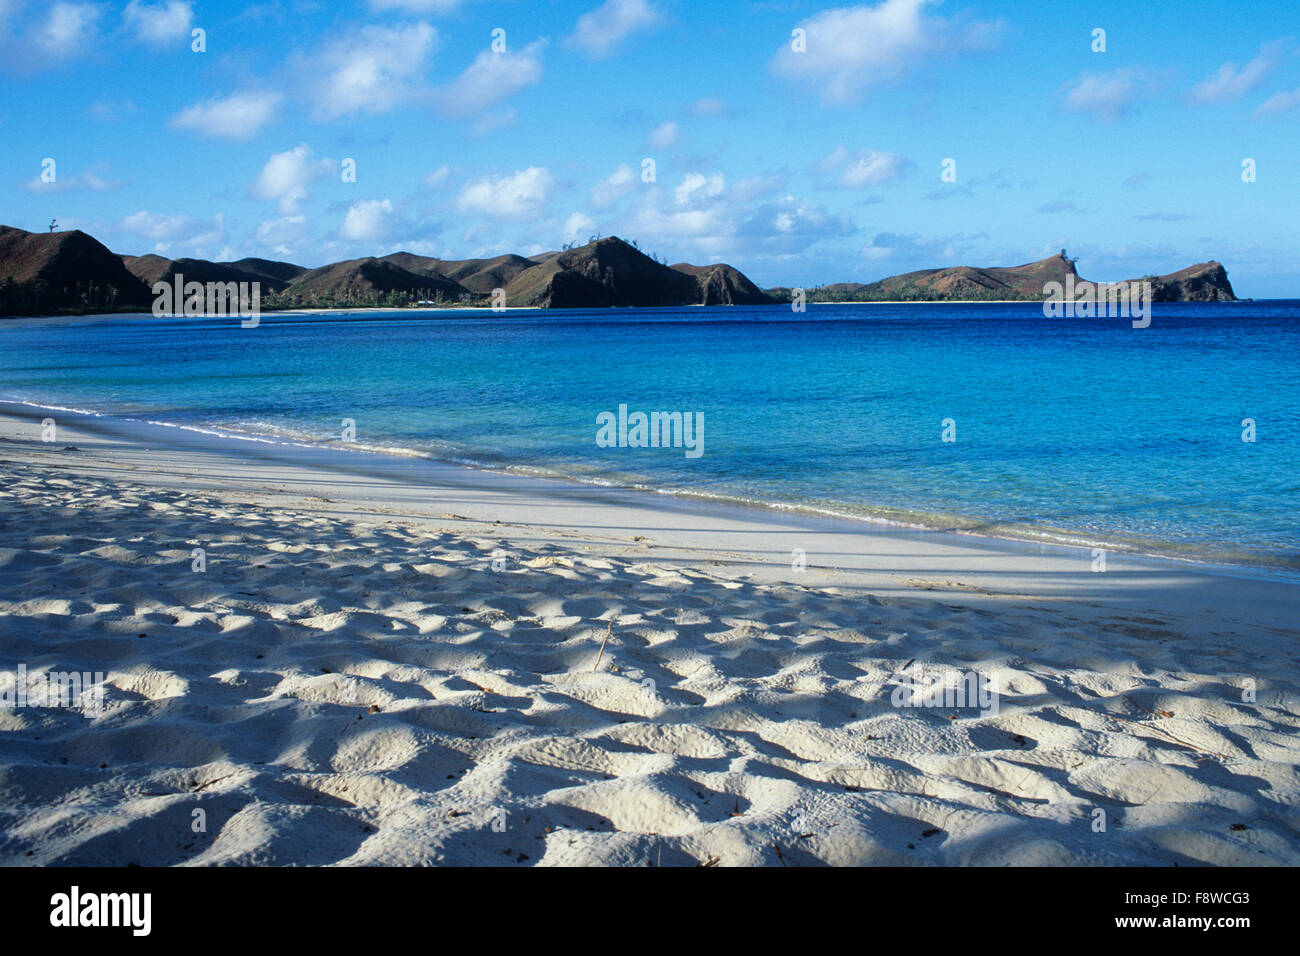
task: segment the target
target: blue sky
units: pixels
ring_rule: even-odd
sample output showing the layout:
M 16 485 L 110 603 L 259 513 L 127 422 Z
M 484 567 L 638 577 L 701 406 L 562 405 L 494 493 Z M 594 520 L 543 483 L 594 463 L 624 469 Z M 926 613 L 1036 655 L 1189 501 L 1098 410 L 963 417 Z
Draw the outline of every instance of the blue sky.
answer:
M 1015 2 L 895 0 L 854 5 L 791 2 L 368 0 L 354 3 L 0 0 L 0 222 L 25 228 L 82 228 L 122 253 L 231 259 L 254 254 L 308 265 L 400 249 L 454 258 L 544 251 L 597 233 L 622 235 L 670 262 L 730 261 L 762 285 L 863 281 L 930 265 L 1018 265 L 1068 247 L 1086 278 L 1114 280 L 1218 258 L 1244 297 L 1300 296 L 1296 217 L 1300 192 L 1300 2 Z M 1255 182 L 1242 182 L 1245 159 L 1255 160 Z M 204 30 L 206 52 L 192 50 L 194 29 Z M 53 183 L 41 179 L 45 159 L 55 160 Z M 941 177 L 946 159 L 955 161 L 955 183 Z M 492 50 L 494 30 L 504 30 L 504 51 Z M 1096 29 L 1105 30 L 1105 52 L 1094 51 Z M 645 159 L 654 160 L 654 181 L 643 181 Z M 348 159 L 355 161 L 355 182 L 343 181 Z

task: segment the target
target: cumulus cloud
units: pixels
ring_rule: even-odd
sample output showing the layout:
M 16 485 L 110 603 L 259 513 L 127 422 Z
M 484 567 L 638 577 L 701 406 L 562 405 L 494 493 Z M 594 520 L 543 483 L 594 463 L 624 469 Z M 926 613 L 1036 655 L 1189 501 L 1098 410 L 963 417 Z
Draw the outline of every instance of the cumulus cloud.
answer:
M 468 183 L 457 197 L 456 206 L 462 212 L 478 214 L 501 220 L 522 221 L 537 218 L 545 208 L 555 184 L 553 175 L 543 167 L 532 166 L 514 173 L 498 176 L 485 176 Z
M 1237 100 L 1259 85 L 1263 80 L 1280 62 L 1287 43 L 1286 39 L 1279 39 L 1262 45 L 1257 55 L 1242 68 L 1233 62 L 1227 62 L 1193 89 L 1190 97 L 1196 102 L 1210 104 Z
M 644 249 L 661 245 L 671 248 L 673 256 L 703 257 L 714 261 L 723 256 L 768 256 L 785 257 L 805 254 L 808 248 L 822 240 L 848 234 L 854 228 L 847 218 L 788 194 L 755 202 L 755 197 L 768 193 L 775 184 L 772 179 L 748 180 L 729 186 L 720 174 L 689 173 L 673 192 L 672 201 L 665 205 L 662 193 L 650 192 L 617 227 L 621 234 L 638 236 Z
M 149 239 L 158 240 L 174 239 L 191 234 L 197 221 L 190 217 L 174 213 L 168 214 L 154 213 L 147 210 L 141 210 L 125 217 L 120 224 L 122 228 Z
M 679 138 L 679 124 L 674 121 L 667 121 L 654 128 L 648 140 L 649 146 L 654 149 L 665 149 L 675 144 Z
M 701 202 L 721 195 L 725 187 L 725 177 L 720 172 L 707 176 L 697 172 L 690 172 L 685 175 L 682 181 L 674 190 L 674 200 L 679 205 L 695 205 Z
M 612 55 L 630 35 L 653 25 L 660 20 L 660 13 L 646 0 L 607 0 L 601 6 L 579 17 L 574 33 L 569 39 L 570 44 L 582 50 L 593 59 L 605 59 Z
M 308 185 L 334 173 L 334 163 L 328 159 L 313 159 L 312 149 L 304 144 L 287 151 L 274 154 L 269 158 L 251 187 L 252 195 L 258 199 L 276 201 L 282 213 L 291 214 L 296 213 L 298 205 L 308 197 Z
M 596 222 L 590 217 L 582 213 L 575 212 L 566 219 L 563 229 L 565 241 L 585 240 L 596 232 Z
M 149 44 L 162 46 L 189 38 L 193 16 L 192 3 L 179 0 L 168 0 L 158 3 L 147 3 L 140 0 L 130 0 L 123 13 L 123 20 L 127 30 L 139 40 Z
M 297 59 L 297 70 L 307 77 L 308 92 L 314 103 L 316 118 L 326 120 L 357 114 L 386 112 L 421 94 L 423 79 L 437 41 L 436 29 L 425 22 L 397 27 L 368 26 L 331 42 L 313 56 Z
M 340 231 L 341 239 L 377 241 L 387 236 L 394 211 L 394 204 L 388 199 L 380 200 L 365 200 L 353 203 L 349 208 Z
M 148 210 L 140 210 L 123 218 L 120 228 L 153 241 L 155 251 L 164 251 L 176 244 L 190 250 L 198 250 L 221 245 L 226 239 L 223 214 L 217 212 L 211 223 L 178 213 L 155 213 Z
M 210 99 L 184 109 L 171 118 L 170 125 L 174 128 L 188 131 L 207 138 L 242 140 L 250 139 L 271 121 L 281 100 L 280 94 L 272 92 L 243 92 L 220 98 Z
M 22 0 L 0 0 L 0 71 L 11 73 L 31 73 L 110 50 L 100 28 L 106 8 L 100 3 L 69 0 L 38 3 Z
M 1150 79 L 1142 68 L 1126 67 L 1098 73 L 1085 71 L 1061 87 L 1065 108 L 1074 111 L 1088 112 L 1105 121 L 1113 121 L 1127 114 L 1134 104 L 1146 94 Z
M 88 3 L 58 2 L 49 7 L 45 17 L 34 25 L 28 37 L 31 48 L 46 60 L 60 60 L 70 58 L 83 52 L 93 43 L 97 25 L 102 12 L 98 4 Z
M 277 255 L 290 256 L 298 246 L 309 241 L 310 231 L 306 216 L 299 214 L 263 221 L 255 231 L 255 239 L 258 245 L 271 250 Z
M 612 206 L 620 199 L 636 188 L 638 178 L 629 164 L 620 164 L 610 176 L 604 178 L 591 190 L 590 205 L 597 210 L 606 209 Z
M 898 79 L 922 65 L 969 51 L 990 49 L 996 46 L 1001 24 L 974 20 L 942 19 L 925 11 L 934 0 L 885 0 L 873 6 L 863 5 L 826 10 L 798 24 L 806 50 L 797 53 L 794 38 L 784 44 L 772 62 L 774 73 L 819 89 L 825 103 L 842 106 L 856 101 L 869 89 Z
M 912 165 L 909 160 L 896 153 L 867 149 L 851 152 L 841 144 L 815 166 L 816 171 L 825 176 L 833 176 L 834 184 L 844 188 L 855 189 L 877 185 L 904 175 Z
M 517 92 L 540 81 L 542 74 L 541 55 L 547 41 L 538 39 L 518 52 L 483 50 L 458 77 L 438 91 L 437 102 L 442 112 L 453 117 L 466 117 L 480 115 Z

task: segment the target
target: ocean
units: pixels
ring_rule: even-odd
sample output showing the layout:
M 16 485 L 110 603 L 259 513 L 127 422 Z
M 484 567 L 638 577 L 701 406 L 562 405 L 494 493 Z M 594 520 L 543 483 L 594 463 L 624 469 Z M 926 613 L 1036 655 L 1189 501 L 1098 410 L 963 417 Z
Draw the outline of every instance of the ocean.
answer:
M 0 398 L 286 442 L 321 443 L 777 508 L 1224 562 L 1300 569 L 1300 300 L 1258 302 L 1154 304 L 1150 327 L 1136 330 L 1128 319 L 1044 318 L 1038 304 L 812 305 L 801 315 L 783 307 L 483 312 L 396 312 L 312 316 L 266 313 L 252 330 L 235 318 L 161 319 L 146 315 L 0 323 Z M 635 412 L 680 412 L 690 440 L 664 426 L 668 447 L 638 447 Z

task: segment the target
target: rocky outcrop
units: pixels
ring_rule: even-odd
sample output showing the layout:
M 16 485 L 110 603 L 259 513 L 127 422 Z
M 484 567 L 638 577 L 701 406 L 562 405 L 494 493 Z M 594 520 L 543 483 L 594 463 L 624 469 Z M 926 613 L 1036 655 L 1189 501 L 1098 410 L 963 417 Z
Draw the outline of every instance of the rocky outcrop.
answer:
M 1218 261 L 1210 261 L 1188 267 L 1182 270 L 1162 276 L 1147 276 L 1135 281 L 1149 281 L 1152 285 L 1152 300 L 1159 302 L 1196 302 L 1235 301 L 1236 297 L 1228 278 L 1226 270 Z
M 699 287 L 695 277 L 670 268 L 656 261 L 616 236 L 597 240 L 575 249 L 567 250 L 519 274 L 505 289 L 508 306 L 554 308 L 592 308 L 616 306 L 679 306 L 696 304 L 699 300 Z
M 700 296 L 699 303 L 703 305 L 758 305 L 773 304 L 776 300 L 760 289 L 740 271 L 727 264 L 719 264 L 707 266 L 695 266 L 684 263 L 672 265 L 672 269 L 692 276 L 696 279 Z

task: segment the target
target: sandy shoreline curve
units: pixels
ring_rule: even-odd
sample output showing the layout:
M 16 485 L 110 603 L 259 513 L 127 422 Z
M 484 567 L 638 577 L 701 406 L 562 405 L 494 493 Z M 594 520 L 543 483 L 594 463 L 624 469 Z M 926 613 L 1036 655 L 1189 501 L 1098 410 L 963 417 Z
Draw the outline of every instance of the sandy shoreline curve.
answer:
M 0 707 L 0 861 L 45 864 L 387 863 L 716 865 L 883 864 L 1295 864 L 1300 861 L 1300 676 L 1297 577 L 1112 554 L 1099 574 L 1088 550 L 778 514 L 326 448 L 294 448 L 58 413 L 56 442 L 43 442 L 38 409 L 0 406 L 0 545 L 2 669 L 103 672 L 103 708 Z M 949 683 L 975 671 L 995 680 L 997 709 L 898 704 L 898 687 L 926 676 Z

